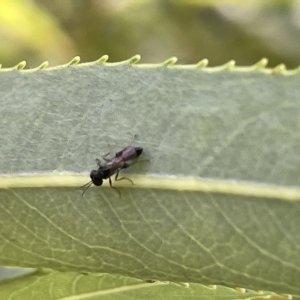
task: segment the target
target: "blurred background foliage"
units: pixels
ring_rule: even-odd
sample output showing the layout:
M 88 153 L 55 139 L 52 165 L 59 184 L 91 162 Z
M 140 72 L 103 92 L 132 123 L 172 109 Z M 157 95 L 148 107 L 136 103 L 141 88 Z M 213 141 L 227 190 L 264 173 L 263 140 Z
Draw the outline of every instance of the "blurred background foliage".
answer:
M 62 64 L 71 60 L 74 56 L 79 55 L 82 62 L 95 60 L 105 54 L 109 55 L 109 61 L 119 61 L 127 59 L 136 54 L 141 54 L 143 63 L 159 63 L 172 56 L 178 56 L 180 64 L 195 63 L 204 58 L 208 58 L 211 66 L 223 64 L 231 59 L 236 60 L 238 65 L 251 65 L 266 56 L 269 60 L 269 66 L 275 66 L 283 62 L 289 68 L 294 68 L 300 65 L 300 0 L 250 0 L 246 1 L 234 0 L 106 0 L 0 0 L 0 63 L 5 67 L 10 67 L 25 59 L 28 67 L 35 67 L 47 59 L 51 66 Z

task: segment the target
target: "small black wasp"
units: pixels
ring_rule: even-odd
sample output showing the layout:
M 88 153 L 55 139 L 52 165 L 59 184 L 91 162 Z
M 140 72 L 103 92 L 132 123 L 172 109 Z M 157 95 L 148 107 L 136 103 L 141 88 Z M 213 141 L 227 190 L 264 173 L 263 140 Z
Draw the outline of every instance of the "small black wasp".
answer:
M 124 177 L 118 178 L 120 169 L 125 169 L 136 163 L 138 158 L 143 153 L 143 148 L 137 147 L 128 146 L 116 153 L 114 157 L 110 159 L 106 158 L 110 153 L 110 152 L 102 157 L 105 160 L 106 164 L 101 164 L 101 160 L 97 159 L 96 160 L 98 167 L 98 169 L 91 170 L 90 175 L 91 181 L 78 188 L 83 190 L 82 196 L 86 192 L 89 187 L 93 184 L 97 186 L 102 186 L 104 178 L 109 180 L 110 187 L 114 189 L 118 192 L 119 196 L 121 195 L 118 189 L 112 186 L 111 176 L 115 175 L 115 181 L 127 180 L 134 184 L 131 179 Z

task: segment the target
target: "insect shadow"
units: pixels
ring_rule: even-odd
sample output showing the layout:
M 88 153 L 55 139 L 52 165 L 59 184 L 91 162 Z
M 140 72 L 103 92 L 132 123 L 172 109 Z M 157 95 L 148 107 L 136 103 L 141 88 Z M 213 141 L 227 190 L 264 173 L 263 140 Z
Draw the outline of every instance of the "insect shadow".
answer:
M 121 194 L 119 190 L 113 186 L 112 187 L 112 182 L 111 178 L 115 173 L 115 181 L 128 180 L 133 185 L 134 185 L 133 181 L 127 177 L 123 177 L 119 178 L 119 170 L 125 169 L 129 167 L 137 162 L 139 157 L 143 151 L 143 147 L 134 147 L 130 145 L 120 151 L 115 153 L 115 157 L 109 158 L 106 157 L 111 153 L 109 152 L 101 157 L 105 162 L 103 165 L 100 160 L 101 159 L 96 159 L 97 164 L 98 168 L 91 171 L 90 174 L 91 181 L 76 189 L 83 189 L 82 197 L 92 184 L 97 186 L 101 186 L 103 184 L 103 180 L 108 179 L 110 187 L 118 193 L 121 199 Z M 134 139 L 138 136 L 136 134 L 133 139 Z

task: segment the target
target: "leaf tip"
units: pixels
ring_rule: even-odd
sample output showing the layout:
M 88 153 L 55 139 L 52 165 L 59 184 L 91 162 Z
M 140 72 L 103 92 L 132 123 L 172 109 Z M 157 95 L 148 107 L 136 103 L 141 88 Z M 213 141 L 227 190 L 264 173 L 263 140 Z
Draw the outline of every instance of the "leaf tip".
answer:
M 15 69 L 20 70 L 24 69 L 26 65 L 26 61 L 22 61 L 18 63 L 14 68 Z
M 223 65 L 222 64 L 219 68 L 219 70 L 229 70 L 235 67 L 236 62 L 233 60 L 231 60 L 229 61 Z
M 109 56 L 108 55 L 105 55 L 101 56 L 97 61 L 96 59 L 95 63 L 102 64 L 106 63 L 109 58 Z
M 77 65 L 80 61 L 80 57 L 79 56 L 75 56 L 67 65 L 69 66 L 70 65 Z
M 262 69 L 266 67 L 268 63 L 268 59 L 267 58 L 263 58 L 257 62 L 253 65 L 253 69 L 258 70 Z
M 174 65 L 178 60 L 178 58 L 174 56 L 170 58 L 163 62 L 162 65 L 163 66 L 168 67 L 166 66 Z
M 134 64 L 138 63 L 141 59 L 141 55 L 138 55 L 138 54 L 128 59 L 128 61 L 130 64 Z
M 276 74 L 280 74 L 284 72 L 285 70 L 286 72 L 286 66 L 283 64 L 279 64 L 278 66 L 274 67 L 271 71 L 271 73 Z
M 49 62 L 48 61 L 44 61 L 43 63 L 39 65 L 36 69 L 45 69 L 49 66 Z
M 201 68 L 199 69 L 204 68 L 208 65 L 209 61 L 208 59 L 204 59 L 200 60 L 196 65 L 196 68 Z

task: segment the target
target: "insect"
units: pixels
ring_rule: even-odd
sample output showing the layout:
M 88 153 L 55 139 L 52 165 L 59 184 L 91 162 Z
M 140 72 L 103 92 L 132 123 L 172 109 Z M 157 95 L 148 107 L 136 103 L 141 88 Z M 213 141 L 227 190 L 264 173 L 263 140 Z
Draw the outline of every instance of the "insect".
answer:
M 143 151 L 143 148 L 137 147 L 128 146 L 116 153 L 114 157 L 110 159 L 106 158 L 110 153 L 110 152 L 103 156 L 102 157 L 106 164 L 101 164 L 101 160 L 97 159 L 96 160 L 98 167 L 98 169 L 91 170 L 90 175 L 91 181 L 84 185 L 78 188 L 83 190 L 82 196 L 86 192 L 89 187 L 93 184 L 97 186 L 102 186 L 104 178 L 109 180 L 110 187 L 114 189 L 118 192 L 119 196 L 121 195 L 118 189 L 112 186 L 111 176 L 115 175 L 115 181 L 127 180 L 134 184 L 131 179 L 124 177 L 118 178 L 120 169 L 125 169 L 136 163 L 139 157 Z

